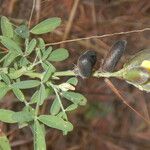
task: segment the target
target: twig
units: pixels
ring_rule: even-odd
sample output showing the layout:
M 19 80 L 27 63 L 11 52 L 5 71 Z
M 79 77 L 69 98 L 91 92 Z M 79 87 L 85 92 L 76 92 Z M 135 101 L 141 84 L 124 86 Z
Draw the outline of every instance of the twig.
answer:
M 131 106 L 128 104 L 124 98 L 112 83 L 109 79 L 105 78 L 104 80 L 105 82 L 112 90 L 122 101 L 126 106 L 127 106 L 133 111 L 146 122 L 150 125 L 150 121 L 146 119 L 144 118 L 146 117 L 144 117 L 137 111 Z
M 47 45 L 45 46 L 56 45 L 64 43 L 77 42 L 75 41 L 88 40 L 92 39 L 101 38 L 108 37 L 118 35 L 125 35 L 126 34 L 137 33 L 146 31 L 150 31 L 150 29 L 148 26 L 147 28 L 136 30 L 126 31 L 122 32 L 124 31 L 120 32 L 110 33 L 102 35 L 97 35 L 86 37 L 74 39 L 61 41 L 52 43 L 45 44 Z
M 30 28 L 31 20 L 33 15 L 34 7 L 35 9 L 36 0 L 33 0 L 33 3 L 31 12 L 28 24 L 28 28 Z

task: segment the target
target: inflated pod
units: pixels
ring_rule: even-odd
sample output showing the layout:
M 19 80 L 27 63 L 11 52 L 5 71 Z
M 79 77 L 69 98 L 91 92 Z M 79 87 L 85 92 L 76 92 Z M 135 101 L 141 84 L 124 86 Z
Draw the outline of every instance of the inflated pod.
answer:
M 91 76 L 92 74 L 93 68 L 95 64 L 97 59 L 96 52 L 92 51 L 88 50 L 90 51 L 87 51 L 80 56 L 77 63 L 77 67 L 78 75 L 82 77 L 83 78 L 87 78 Z
M 124 40 L 118 40 L 118 41 L 114 43 L 112 47 L 110 49 L 104 60 L 102 64 L 101 69 L 103 72 L 113 72 L 115 68 L 115 67 L 123 54 L 125 50 L 127 42 Z

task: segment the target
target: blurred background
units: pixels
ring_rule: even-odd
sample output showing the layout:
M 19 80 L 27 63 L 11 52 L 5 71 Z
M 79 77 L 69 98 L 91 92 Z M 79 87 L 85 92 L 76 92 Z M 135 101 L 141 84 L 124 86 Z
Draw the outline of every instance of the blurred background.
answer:
M 88 101 L 87 105 L 69 114 L 70 120 L 74 126 L 74 131 L 63 137 L 62 133 L 54 129 L 48 129 L 46 134 L 47 148 L 49 150 L 129 150 L 150 150 L 150 127 L 138 116 L 125 105 L 112 91 L 105 83 L 102 79 L 89 78 L 91 79 L 80 79 L 76 90 L 80 92 L 87 97 Z M 47 18 L 56 16 L 62 18 L 62 25 L 53 33 L 44 35 L 43 37 L 47 43 L 51 43 L 69 39 L 73 39 L 95 35 L 101 35 L 118 32 L 136 30 L 150 27 L 150 0 L 36 0 L 35 8 L 31 22 L 31 26 Z M 95 70 L 99 68 L 103 58 L 113 43 L 119 39 L 124 39 L 128 42 L 125 54 L 116 69 L 121 68 L 124 63 L 134 54 L 143 49 L 150 48 L 150 31 L 118 35 L 95 39 L 85 40 L 54 45 L 54 48 L 65 47 L 70 52 L 70 58 L 63 62 L 54 64 L 58 70 L 68 70 L 73 68 L 77 61 L 80 54 L 81 54 L 86 50 L 93 50 L 97 52 L 98 60 Z M 125 100 L 148 120 L 150 113 L 150 94 L 141 91 L 123 81 L 116 79 L 110 79 L 125 98 Z M 33 0 L 0 0 L 0 15 L 5 15 L 16 25 L 29 20 L 33 4 Z M 0 122 L 0 125 L 8 136 L 12 146 L 13 150 L 33 150 L 32 134 L 29 128 L 18 129 L 17 125 L 7 125 Z M 15 97 L 10 93 L 5 97 L 5 101 L 0 103 L 0 107 L 18 110 L 21 104 L 16 101 L 12 101 Z M 47 111 L 46 103 L 43 112 Z M 66 81 L 67 77 L 61 80 Z

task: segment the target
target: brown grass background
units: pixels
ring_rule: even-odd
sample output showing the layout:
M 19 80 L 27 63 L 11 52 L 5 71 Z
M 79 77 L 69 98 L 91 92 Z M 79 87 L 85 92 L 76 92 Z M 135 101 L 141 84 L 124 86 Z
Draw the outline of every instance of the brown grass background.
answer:
M 69 117 L 74 126 L 74 131 L 63 137 L 62 133 L 54 129 L 47 129 L 46 137 L 47 147 L 48 150 L 150 150 L 150 128 L 144 121 L 119 100 L 119 99 L 105 83 L 102 79 L 89 78 L 85 80 L 79 79 L 77 90 L 84 94 L 88 98 L 88 103 L 85 107 L 81 107 L 77 110 L 69 114 Z M 43 37 L 47 43 L 56 42 L 69 39 L 74 39 L 82 37 L 88 37 L 94 35 L 101 35 L 118 32 L 136 30 L 150 27 L 150 0 L 36 0 L 35 8 L 31 22 L 31 26 L 47 18 L 56 16 L 62 18 L 62 25 L 53 33 L 44 35 Z M 63 62 L 55 64 L 59 70 L 65 70 L 72 69 L 80 54 L 87 50 L 93 50 L 97 52 L 98 58 L 97 68 L 99 68 L 102 59 L 108 51 L 110 46 L 118 39 L 124 39 L 128 42 L 125 55 L 117 67 L 118 70 L 125 63 L 130 56 L 143 49 L 150 48 L 150 31 L 119 35 L 87 40 L 85 40 L 55 45 L 54 48 L 64 47 L 69 50 L 70 58 Z M 132 86 L 123 81 L 116 79 L 110 79 L 119 90 L 125 98 L 127 102 L 147 119 L 149 119 L 150 111 L 150 94 L 140 91 Z M 11 19 L 14 23 L 19 24 L 24 20 L 28 22 L 33 4 L 33 0 L 0 0 L 0 15 L 4 15 Z M 32 134 L 29 128 L 18 129 L 17 125 L 11 125 L 0 123 L 2 129 L 8 136 L 13 150 L 33 150 Z M 6 96 L 4 101 L 0 103 L 0 107 L 17 110 L 21 107 L 19 102 L 13 101 L 14 97 L 11 92 Z M 47 111 L 47 105 L 46 103 L 43 112 Z M 67 78 L 63 78 L 62 81 L 66 81 Z

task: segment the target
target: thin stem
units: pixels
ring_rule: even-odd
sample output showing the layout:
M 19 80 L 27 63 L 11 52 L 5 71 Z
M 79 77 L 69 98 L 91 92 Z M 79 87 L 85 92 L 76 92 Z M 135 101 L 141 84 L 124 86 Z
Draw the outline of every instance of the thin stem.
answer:
M 68 43 L 75 42 L 83 40 L 87 40 L 101 38 L 113 36 L 118 35 L 123 35 L 127 34 L 136 33 L 147 31 L 149 31 L 150 29 L 148 26 L 147 28 L 136 30 L 127 31 L 123 32 L 110 33 L 102 35 L 96 35 L 87 37 L 79 38 L 68 40 L 61 41 L 57 42 L 51 43 L 46 44 L 46 46 L 54 45 L 58 45 L 64 43 Z
M 30 28 L 31 21 L 33 14 L 33 13 L 35 6 L 36 0 L 33 0 L 33 3 L 31 12 L 28 24 L 28 28 Z
M 53 88 L 59 102 L 61 108 L 64 114 L 65 113 L 66 114 L 65 110 L 61 101 L 60 97 L 56 88 L 55 89 L 55 84 L 54 86 L 51 82 L 50 85 L 52 88 Z
M 112 90 L 122 101 L 123 103 L 133 111 L 146 122 L 150 125 L 150 121 L 148 120 L 142 115 L 131 106 L 128 104 L 124 98 L 112 83 L 109 79 L 105 78 L 105 80 L 104 80 L 106 83 Z
M 53 76 L 55 77 L 58 76 L 73 76 L 77 75 L 73 72 L 75 71 L 69 70 L 65 71 L 55 72 Z

